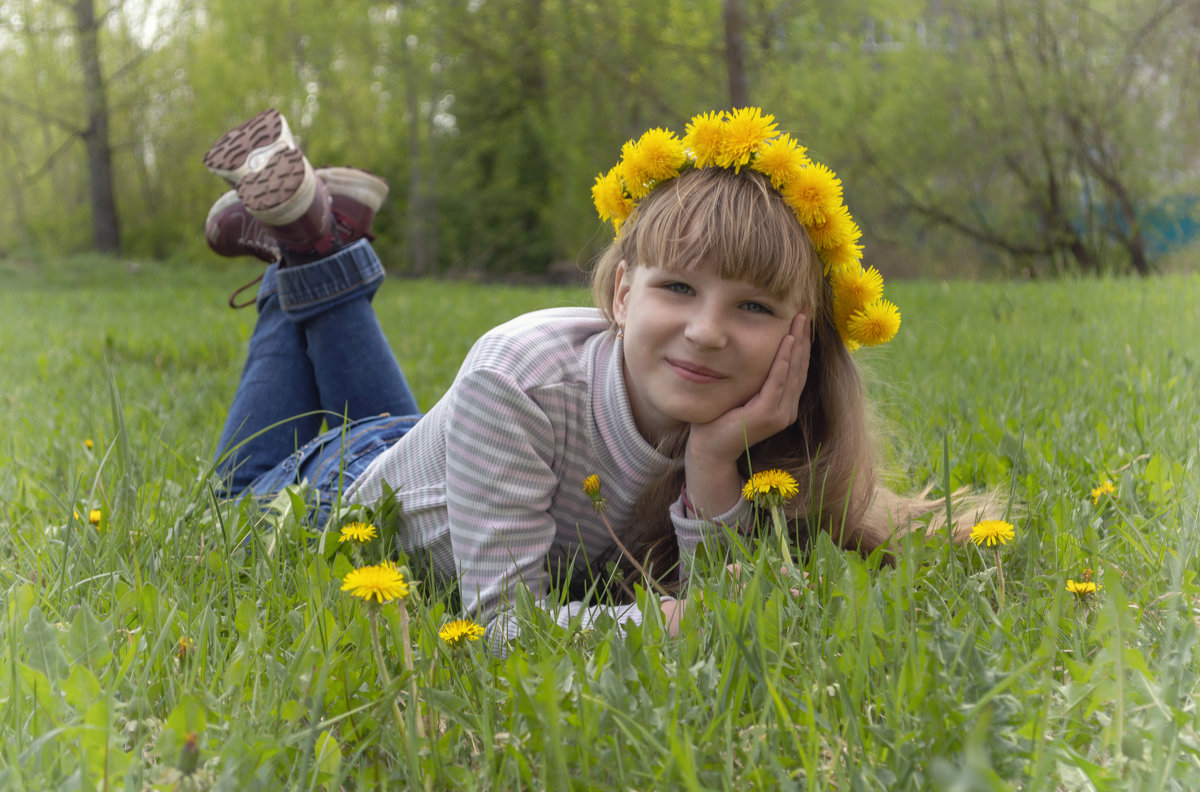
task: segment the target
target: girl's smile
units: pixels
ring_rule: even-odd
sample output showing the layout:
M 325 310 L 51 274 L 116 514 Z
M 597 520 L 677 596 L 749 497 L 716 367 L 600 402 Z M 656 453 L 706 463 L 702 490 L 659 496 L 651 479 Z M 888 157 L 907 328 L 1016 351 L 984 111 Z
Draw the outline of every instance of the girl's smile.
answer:
M 632 412 L 640 432 L 653 443 L 662 438 L 666 432 L 683 424 L 705 424 L 744 404 L 761 389 L 782 341 L 801 306 L 793 299 L 784 299 L 750 283 L 722 278 L 708 267 L 679 271 L 619 265 L 613 304 L 614 317 L 624 333 L 624 371 Z

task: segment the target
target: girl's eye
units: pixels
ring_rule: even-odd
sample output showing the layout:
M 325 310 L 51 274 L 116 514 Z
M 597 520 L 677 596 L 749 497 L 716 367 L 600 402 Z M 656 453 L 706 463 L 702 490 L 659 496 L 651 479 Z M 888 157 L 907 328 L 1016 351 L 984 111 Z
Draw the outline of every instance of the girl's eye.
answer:
M 770 315 L 773 315 L 774 311 L 770 307 L 758 302 L 749 302 L 744 304 L 744 307 L 749 311 L 753 313 L 758 313 Z
M 663 288 L 669 291 L 680 294 L 689 294 L 693 291 L 690 286 L 681 282 L 671 282 L 664 284 Z

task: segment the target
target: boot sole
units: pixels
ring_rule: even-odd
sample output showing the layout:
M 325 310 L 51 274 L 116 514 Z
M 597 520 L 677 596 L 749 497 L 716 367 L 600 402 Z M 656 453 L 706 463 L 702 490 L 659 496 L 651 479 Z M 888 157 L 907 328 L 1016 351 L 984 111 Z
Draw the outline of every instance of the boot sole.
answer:
M 297 220 L 306 212 L 312 203 L 316 190 L 316 174 L 300 150 L 292 148 L 276 153 L 262 169 L 249 174 L 238 183 L 237 194 L 251 214 L 262 222 L 274 226 L 282 226 Z
M 331 195 L 347 197 L 368 207 L 372 213 L 377 213 L 382 205 L 389 191 L 389 186 L 384 179 L 361 169 L 342 167 L 324 167 L 316 170 L 316 174 L 326 185 Z
M 252 117 L 223 135 L 202 158 L 207 169 L 235 186 L 244 178 L 265 168 L 274 154 L 280 151 L 296 148 L 295 141 L 285 118 L 277 109 L 269 108 Z

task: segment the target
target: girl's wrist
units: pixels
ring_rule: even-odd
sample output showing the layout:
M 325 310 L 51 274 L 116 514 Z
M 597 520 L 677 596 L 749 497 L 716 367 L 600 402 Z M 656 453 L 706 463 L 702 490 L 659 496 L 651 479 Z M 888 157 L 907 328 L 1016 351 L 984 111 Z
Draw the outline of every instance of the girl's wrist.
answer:
M 685 481 L 681 496 L 685 515 L 696 518 L 717 516 L 725 513 L 735 506 L 740 498 L 743 483 L 735 461 L 707 462 L 689 458 L 685 456 Z

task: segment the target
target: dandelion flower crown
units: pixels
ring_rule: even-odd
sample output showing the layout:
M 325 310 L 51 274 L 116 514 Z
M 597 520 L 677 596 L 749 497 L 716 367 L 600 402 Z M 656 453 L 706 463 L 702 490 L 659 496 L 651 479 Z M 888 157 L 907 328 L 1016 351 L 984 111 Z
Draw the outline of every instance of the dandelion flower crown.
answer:
M 682 139 L 669 130 L 656 127 L 622 145 L 621 160 L 609 171 L 598 176 L 592 189 L 593 202 L 602 221 L 612 221 L 618 237 L 622 226 L 642 199 L 661 183 L 675 178 L 688 168 L 720 167 L 738 172 L 745 166 L 767 177 L 805 229 L 824 266 L 833 299 L 833 320 L 843 341 L 850 350 L 886 343 L 898 332 L 901 314 L 894 303 L 883 298 L 883 279 L 877 269 L 862 267 L 861 231 L 842 200 L 842 184 L 833 171 L 807 157 L 806 149 L 786 133 L 779 133 L 773 116 L 763 114 L 760 108 L 748 108 L 702 113 L 692 118 Z

